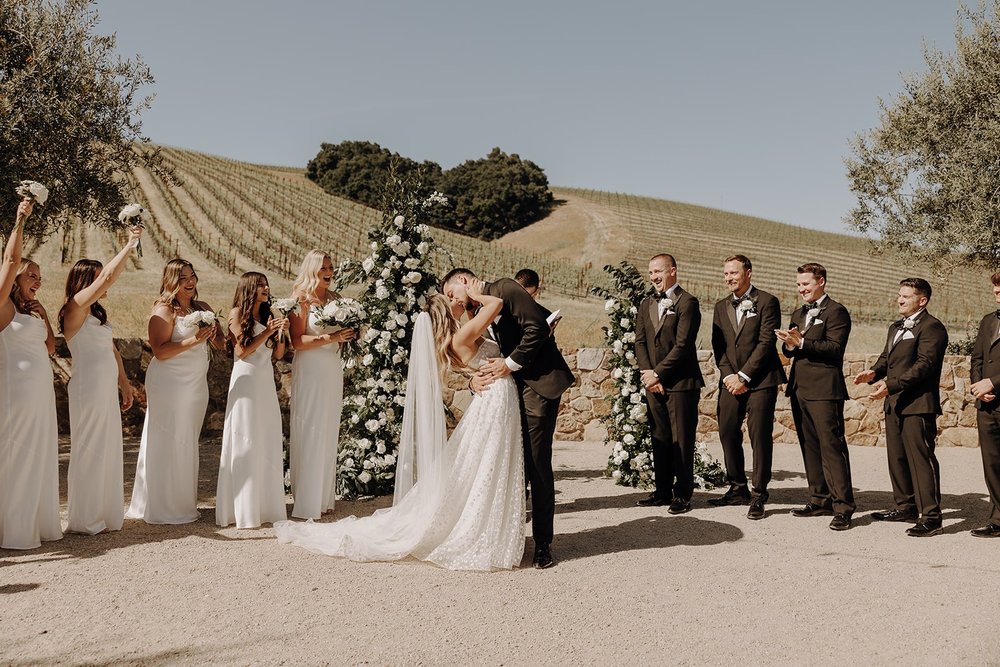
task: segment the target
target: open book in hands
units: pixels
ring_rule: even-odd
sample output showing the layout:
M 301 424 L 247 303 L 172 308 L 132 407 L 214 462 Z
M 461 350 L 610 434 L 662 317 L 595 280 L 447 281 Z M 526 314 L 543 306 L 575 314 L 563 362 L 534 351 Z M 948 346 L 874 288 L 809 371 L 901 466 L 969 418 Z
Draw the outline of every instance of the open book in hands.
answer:
M 551 331 L 553 331 L 561 319 L 562 317 L 560 309 L 555 311 L 551 313 L 546 319 L 546 321 L 549 326 Z

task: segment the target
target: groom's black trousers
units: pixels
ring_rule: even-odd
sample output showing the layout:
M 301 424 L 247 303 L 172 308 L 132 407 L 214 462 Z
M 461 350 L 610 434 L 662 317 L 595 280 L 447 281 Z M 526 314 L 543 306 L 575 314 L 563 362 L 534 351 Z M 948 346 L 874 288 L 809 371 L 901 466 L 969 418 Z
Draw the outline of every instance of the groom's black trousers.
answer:
M 523 409 L 521 413 L 525 461 L 525 473 L 531 487 L 532 521 L 532 533 L 535 544 L 548 544 L 552 542 L 555 499 L 554 482 L 552 463 L 552 445 L 560 401 L 559 397 L 552 399 L 545 398 L 519 380 L 517 384 Z

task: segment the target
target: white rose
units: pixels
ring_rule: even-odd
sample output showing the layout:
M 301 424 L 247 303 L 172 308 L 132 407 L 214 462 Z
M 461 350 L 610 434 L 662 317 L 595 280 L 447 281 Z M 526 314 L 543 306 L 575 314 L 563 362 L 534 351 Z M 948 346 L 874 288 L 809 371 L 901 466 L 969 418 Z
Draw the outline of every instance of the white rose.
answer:
M 367 484 L 371 479 L 371 475 L 366 471 L 362 471 L 358 476 L 358 480 L 363 483 Z
M 420 242 L 417 246 L 417 252 L 422 255 L 426 253 L 429 248 L 428 242 Z
M 395 456 L 391 454 L 387 454 L 384 459 L 386 465 L 390 466 L 395 464 L 396 462 L 396 458 Z
M 617 305 L 617 301 L 614 299 L 608 299 L 605 303 L 605 312 L 609 312 Z
M 379 429 L 379 424 L 377 420 L 372 419 L 365 422 L 365 428 L 370 432 L 374 433 Z
M 406 325 L 409 319 L 406 314 L 398 313 L 395 318 L 396 323 L 400 326 Z
M 421 280 L 423 276 L 420 272 L 416 271 L 412 271 L 406 275 L 406 277 L 408 282 L 414 284 L 418 284 Z
M 619 470 L 615 470 L 613 471 L 612 472 L 612 478 L 617 481 L 621 478 L 621 471 Z
M 402 328 L 396 330 L 396 338 L 400 339 L 404 338 L 406 334 L 406 330 Z
M 375 466 L 374 462 L 369 459 L 365 459 L 363 463 L 363 467 L 365 470 L 369 470 L 374 468 Z
M 372 354 L 365 354 L 362 360 L 362 364 L 366 366 L 373 364 L 374 358 Z
M 353 458 L 348 458 L 343 461 L 343 466 L 347 468 L 352 468 L 355 464 Z
M 420 259 L 411 257 L 406 259 L 403 264 L 406 268 L 411 269 L 415 269 L 421 264 Z
M 404 224 L 405 220 L 404 216 L 400 215 L 398 215 L 394 218 L 393 222 L 398 228 L 402 228 Z
M 627 317 L 622 317 L 620 320 L 620 326 L 624 328 L 628 328 L 630 325 L 630 321 Z
M 384 299 L 388 298 L 389 294 L 389 290 L 384 286 L 380 286 L 376 288 L 376 298 L 380 299 Z
M 374 266 L 374 261 L 370 258 L 366 258 L 362 263 L 362 267 L 365 272 L 369 273 L 373 270 Z
M 376 447 L 376 452 L 379 454 L 384 454 L 386 450 L 385 445 L 381 442 L 379 442 Z
M 401 237 L 397 235 L 391 235 L 386 239 L 386 243 L 391 246 L 401 243 Z

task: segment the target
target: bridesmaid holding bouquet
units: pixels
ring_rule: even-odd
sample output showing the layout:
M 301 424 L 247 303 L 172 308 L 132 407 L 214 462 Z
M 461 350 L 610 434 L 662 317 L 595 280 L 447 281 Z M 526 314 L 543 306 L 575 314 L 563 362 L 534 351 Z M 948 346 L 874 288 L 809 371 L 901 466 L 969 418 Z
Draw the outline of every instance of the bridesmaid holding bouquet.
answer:
M 53 374 L 49 357 L 55 350 L 55 339 L 45 310 L 36 299 L 42 280 L 40 267 L 36 263 L 21 257 L 25 222 L 32 212 L 35 201 L 28 196 L 18 206 L 15 225 L 8 240 L 0 267 L 0 549 L 32 549 L 40 546 L 41 542 L 61 539 L 63 535 L 59 513 L 58 440 Z
M 154 524 L 182 524 L 198 520 L 197 501 L 199 456 L 199 441 L 208 401 L 207 373 L 209 366 L 208 350 L 204 344 L 207 340 L 217 349 L 224 349 L 225 338 L 209 305 L 198 300 L 198 278 L 191 263 L 180 258 L 169 261 L 164 268 L 160 292 L 148 323 L 149 342 L 154 356 L 147 371 L 145 387 L 148 401 L 130 506 L 125 516 Z
M 64 335 L 73 359 L 72 376 L 68 386 L 71 436 L 71 451 L 68 475 L 68 532 L 94 534 L 121 529 L 124 517 L 123 492 L 123 446 L 121 412 L 130 408 L 133 402 L 132 388 L 127 379 L 120 354 L 115 346 L 106 310 L 99 302 L 124 271 L 131 250 L 139 245 L 141 228 L 133 227 L 125 247 L 105 266 L 93 259 L 80 259 L 72 268 L 67 277 L 64 302 L 58 317 L 60 330 Z
M 293 285 L 292 296 L 300 302 L 299 312 L 289 315 L 292 343 L 295 349 L 293 363 L 290 408 L 290 475 L 294 502 L 292 517 L 317 520 L 325 512 L 333 509 L 335 501 L 336 465 L 341 413 L 343 404 L 343 372 L 339 344 L 353 339 L 357 331 L 347 328 L 330 333 L 317 324 L 315 308 L 321 308 L 338 295 L 330 290 L 334 264 L 329 255 L 319 250 L 312 250 L 305 256 Z
M 269 285 L 265 276 L 257 272 L 247 272 L 240 277 L 229 316 L 228 330 L 235 357 L 229 386 L 216 497 L 216 523 L 223 528 L 235 522 L 237 528 L 257 528 L 262 524 L 286 520 L 282 448 L 282 424 L 272 362 L 284 356 L 288 320 L 271 314 Z

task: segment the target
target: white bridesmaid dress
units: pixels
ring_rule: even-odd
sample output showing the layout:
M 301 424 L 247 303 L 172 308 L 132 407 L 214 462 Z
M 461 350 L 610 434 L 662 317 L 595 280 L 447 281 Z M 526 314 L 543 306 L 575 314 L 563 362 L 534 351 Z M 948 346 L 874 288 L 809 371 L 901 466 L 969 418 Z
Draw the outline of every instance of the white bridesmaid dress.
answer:
M 245 359 L 235 359 L 229 386 L 216 497 L 216 524 L 225 527 L 235 522 L 237 528 L 255 528 L 263 524 L 286 520 L 282 446 L 282 426 L 271 357 L 272 349 L 263 343 Z M 254 335 L 259 335 L 266 327 L 255 322 Z
M 0 537 L 0 547 L 7 549 L 32 549 L 40 546 L 41 542 L 62 539 L 62 533 L 59 510 L 58 459 L 58 435 L 53 374 L 46 346 L 47 328 L 43 320 L 28 314 L 15 313 L 13 320 L 0 334 Z
M 124 515 L 123 484 L 123 444 L 121 414 L 118 396 L 118 367 L 114 351 L 113 332 L 110 324 L 101 325 L 97 318 L 89 313 L 81 328 L 67 343 L 73 358 L 72 376 L 68 386 L 71 435 L 71 450 L 68 474 L 68 532 L 91 534 L 122 529 Z
M 292 517 L 306 519 L 319 519 L 324 511 L 333 509 L 335 502 L 336 466 L 340 424 L 343 402 L 343 373 L 339 344 L 333 343 L 308 350 L 296 351 L 293 360 L 290 405 L 290 476 L 294 502 Z M 319 335 L 325 332 L 315 324 L 315 315 L 310 311 L 306 324 L 305 332 L 310 335 Z
M 199 517 L 197 505 L 199 455 L 199 441 L 208 401 L 207 373 L 209 365 L 207 344 L 203 341 L 165 361 L 152 358 L 146 374 L 147 407 L 130 506 L 125 516 L 154 524 L 181 524 L 196 521 Z M 170 340 L 177 343 L 195 334 L 198 325 L 185 326 L 176 317 Z

